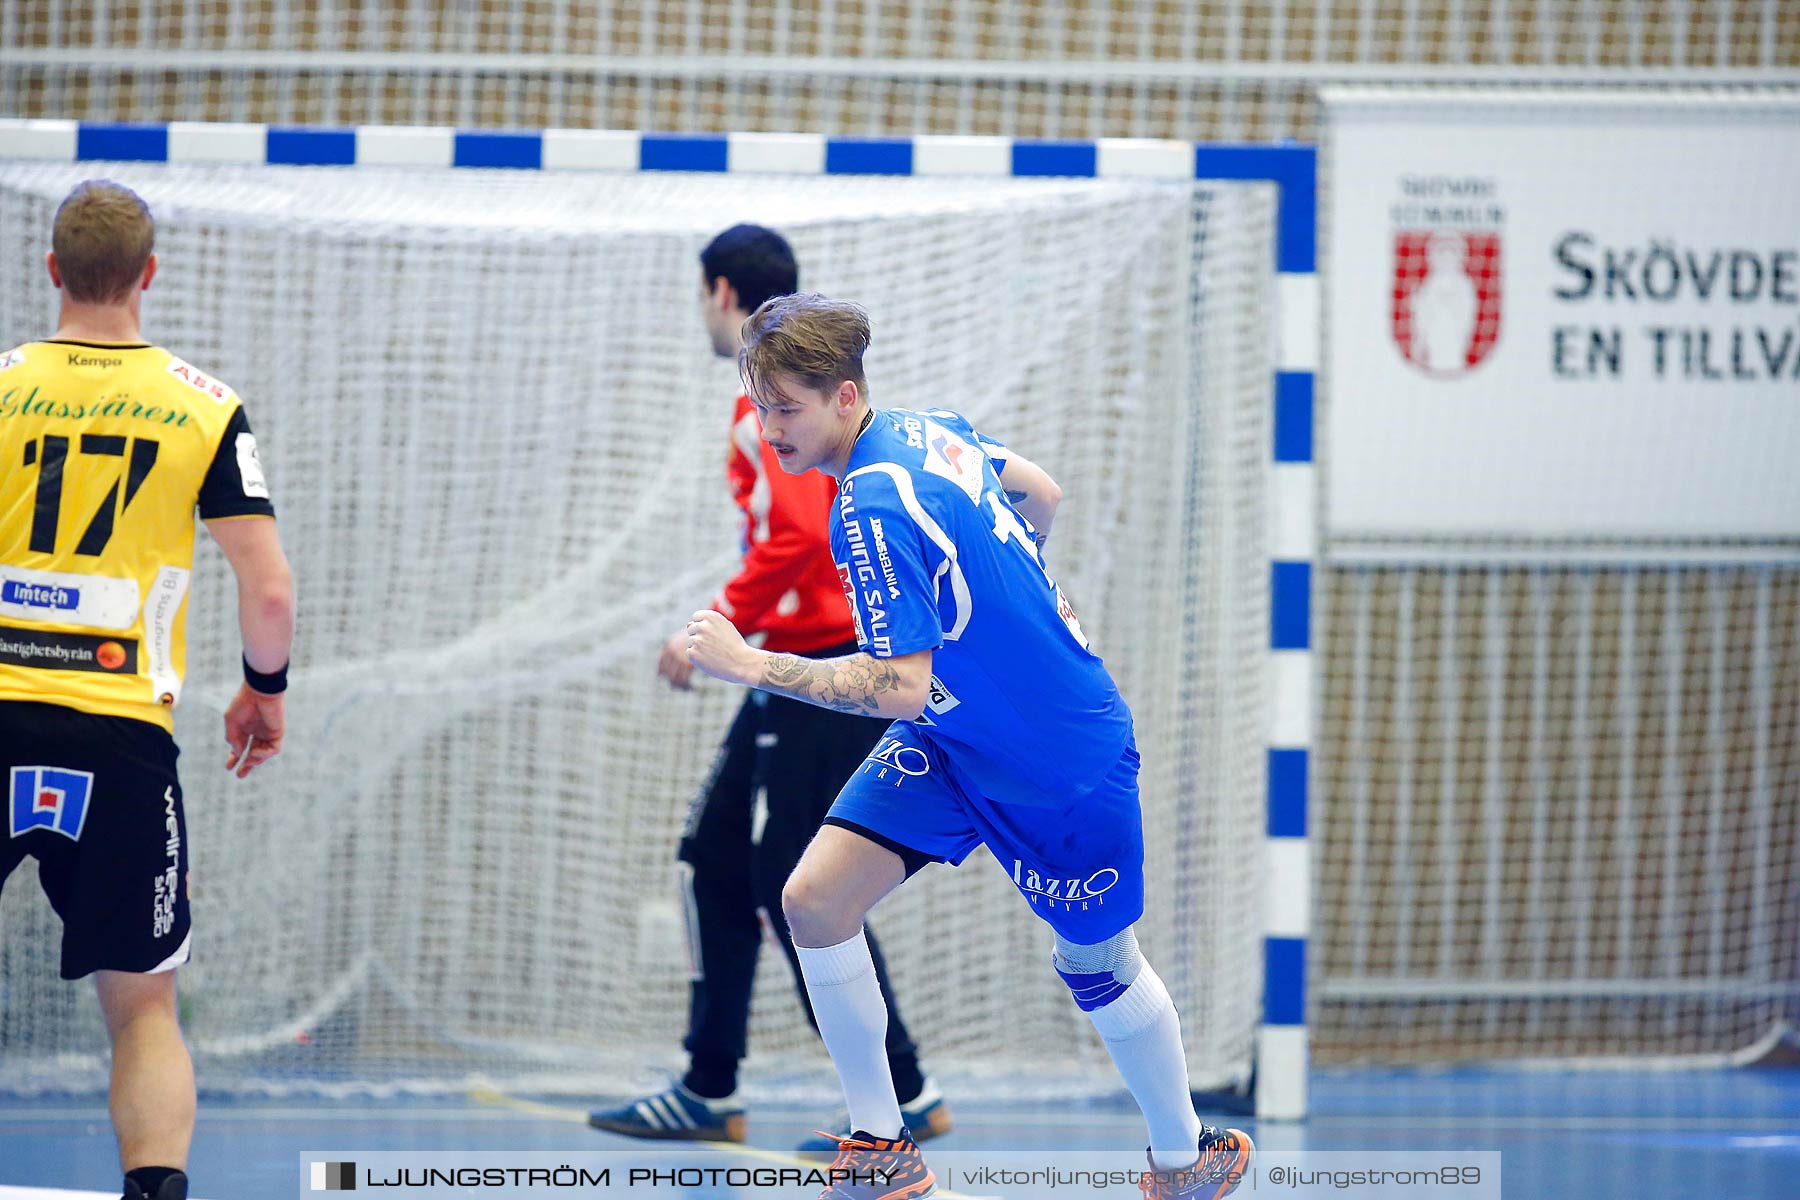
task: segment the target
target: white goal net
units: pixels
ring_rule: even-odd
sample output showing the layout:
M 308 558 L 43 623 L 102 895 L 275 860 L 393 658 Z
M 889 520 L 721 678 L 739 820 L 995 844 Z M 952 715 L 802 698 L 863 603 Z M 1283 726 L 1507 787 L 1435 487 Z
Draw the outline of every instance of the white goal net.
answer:
M 208 1088 L 455 1087 L 475 1073 L 517 1086 L 624 1091 L 639 1068 L 678 1062 L 688 988 L 674 857 L 679 824 L 740 694 L 719 684 L 674 694 L 653 673 L 660 640 L 732 570 L 736 533 L 721 474 L 735 373 L 710 356 L 697 316 L 698 250 L 716 230 L 745 219 L 780 227 L 796 245 L 804 286 L 863 301 L 875 317 L 869 372 L 878 406 L 954 406 L 1050 468 L 1069 492 L 1048 557 L 1135 709 L 1143 752 L 1150 898 L 1142 940 L 1182 1006 L 1197 1087 L 1241 1078 L 1260 1011 L 1259 895 L 1266 596 L 1262 493 L 1268 449 L 1272 197 L 1264 187 L 1107 182 L 732 177 L 0 163 L 0 329 L 23 342 L 53 327 L 42 259 L 54 205 L 77 179 L 105 174 L 141 190 L 156 211 L 162 270 L 145 303 L 145 333 L 234 386 L 258 431 L 301 599 L 287 752 L 245 784 L 223 773 L 219 715 L 236 682 L 238 640 L 229 571 L 207 544 L 190 607 L 191 677 L 176 724 L 194 844 L 195 959 L 183 972 L 183 1014 Z M 939 1077 L 1038 1093 L 1116 1087 L 1104 1052 L 1049 966 L 1050 938 L 985 854 L 956 871 L 933 867 L 875 913 L 907 1019 Z M 104 1033 L 89 990 L 56 980 L 58 927 L 26 871 L 0 899 L 0 1088 L 92 1086 L 104 1078 Z M 831 1078 L 775 953 L 767 953 L 755 1004 L 749 1082 L 829 1090 Z

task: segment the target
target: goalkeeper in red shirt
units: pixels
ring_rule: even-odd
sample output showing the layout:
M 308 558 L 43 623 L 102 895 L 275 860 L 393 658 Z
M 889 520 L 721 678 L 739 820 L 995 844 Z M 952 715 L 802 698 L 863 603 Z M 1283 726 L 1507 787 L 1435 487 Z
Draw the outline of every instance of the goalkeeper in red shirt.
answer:
M 836 712 L 755 689 L 744 700 L 687 819 L 680 845 L 693 975 L 685 1049 L 690 1055 L 688 1073 L 668 1089 L 589 1116 L 591 1126 L 641 1138 L 744 1141 L 746 1116 L 737 1095 L 739 1061 L 744 1057 L 755 969 L 765 921 L 781 943 L 809 1021 L 814 1019 L 781 903 L 782 888 L 845 782 L 886 730 L 888 720 Z M 746 634 L 762 634 L 766 650 L 823 658 L 855 652 L 856 634 L 828 542 L 828 516 L 836 481 L 821 473 L 789 475 L 762 441 L 753 404 L 741 393 L 735 401 L 726 471 L 733 497 L 745 516 L 742 566 L 711 604 Z M 798 290 L 798 266 L 787 240 L 765 227 L 742 224 L 719 233 L 701 252 L 701 312 L 716 355 L 736 361 L 745 319 L 766 299 Z M 902 1021 L 879 947 L 870 933 L 870 948 L 889 1018 L 885 1047 L 905 1121 L 920 1142 L 950 1130 L 951 1116 L 937 1088 L 922 1072 L 915 1047 Z M 668 639 L 657 670 L 677 690 L 692 686 L 685 627 Z M 836 1141 L 821 1138 L 800 1148 L 835 1152 Z M 848 1129 L 847 1113 L 832 1128 Z

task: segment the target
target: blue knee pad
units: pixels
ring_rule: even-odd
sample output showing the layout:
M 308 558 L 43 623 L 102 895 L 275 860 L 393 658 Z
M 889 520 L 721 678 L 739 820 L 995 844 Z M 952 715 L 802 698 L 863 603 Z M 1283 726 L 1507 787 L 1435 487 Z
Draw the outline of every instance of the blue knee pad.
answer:
M 1058 967 L 1058 973 L 1069 987 L 1077 1005 L 1083 1012 L 1090 1012 L 1112 1002 L 1125 992 L 1130 984 L 1122 982 L 1113 972 L 1077 973 L 1065 971 Z
M 1124 993 L 1138 977 L 1144 965 L 1133 930 L 1128 928 L 1102 943 L 1087 945 L 1068 942 L 1058 934 L 1053 961 L 1056 970 L 1070 989 L 1077 1005 L 1083 1012 L 1091 1012 L 1112 1002 Z

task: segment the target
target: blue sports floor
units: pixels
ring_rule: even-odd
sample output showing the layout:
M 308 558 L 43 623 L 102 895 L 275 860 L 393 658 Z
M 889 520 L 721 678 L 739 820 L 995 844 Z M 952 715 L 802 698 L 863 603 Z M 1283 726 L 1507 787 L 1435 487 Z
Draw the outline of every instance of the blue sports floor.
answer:
M 1312 1118 L 1296 1125 L 1234 1121 L 1252 1131 L 1263 1151 L 1499 1151 L 1507 1198 L 1569 1197 L 1573 1200 L 1635 1200 L 1668 1196 L 1766 1200 L 1800 1198 L 1800 1068 L 1682 1073 L 1334 1072 L 1315 1075 Z M 348 1102 L 203 1100 L 190 1171 L 198 1200 L 257 1200 L 306 1194 L 300 1163 L 306 1151 L 482 1150 L 550 1153 L 643 1148 L 643 1144 L 586 1129 L 579 1106 L 564 1099 L 488 1098 Z M 0 1098 L 0 1200 L 72 1200 L 61 1189 L 118 1195 L 113 1147 L 102 1098 Z M 987 1108 L 956 1102 L 957 1130 L 927 1146 L 928 1152 L 1047 1148 L 1061 1150 L 1142 1145 L 1142 1122 L 1124 1102 L 1039 1109 Z M 723 1163 L 783 1162 L 785 1151 L 827 1114 L 793 1109 L 752 1109 L 751 1148 L 692 1148 Z M 817 1189 L 700 1188 L 644 1190 L 643 1195 L 728 1196 L 813 1196 Z M 988 1194 L 1043 1197 L 1047 1190 L 986 1188 Z M 380 1193 L 394 1198 L 410 1194 L 396 1187 Z

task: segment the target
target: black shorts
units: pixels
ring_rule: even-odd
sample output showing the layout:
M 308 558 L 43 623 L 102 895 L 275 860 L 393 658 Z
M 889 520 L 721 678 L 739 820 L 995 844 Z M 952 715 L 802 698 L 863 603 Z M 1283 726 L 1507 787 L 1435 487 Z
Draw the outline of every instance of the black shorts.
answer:
M 146 721 L 90 714 L 57 705 L 0 700 L 0 768 L 6 776 L 7 838 L 0 850 L 0 887 L 27 855 L 37 859 L 40 883 L 63 924 L 61 976 L 73 980 L 101 969 L 146 973 L 170 970 L 186 961 L 189 952 L 188 841 L 176 763 L 178 749 L 169 733 Z

